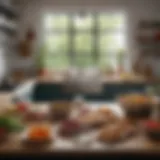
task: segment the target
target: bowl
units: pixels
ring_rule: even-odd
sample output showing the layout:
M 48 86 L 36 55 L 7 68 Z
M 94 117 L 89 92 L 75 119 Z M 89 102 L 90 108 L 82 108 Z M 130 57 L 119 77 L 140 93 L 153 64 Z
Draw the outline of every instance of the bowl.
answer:
M 150 120 L 146 121 L 145 121 L 141 123 L 141 125 L 146 136 L 150 139 L 156 141 L 160 141 L 160 121 Z
M 139 119 L 143 118 L 147 118 L 151 116 L 152 110 L 151 106 L 147 106 L 143 107 L 141 106 L 138 108 L 137 108 L 134 106 L 129 106 L 132 108 L 129 108 L 125 107 L 124 112 L 125 110 L 125 115 L 130 118 L 135 118 Z
M 64 120 L 68 118 L 69 117 L 73 107 L 72 102 L 68 101 L 54 101 L 56 102 L 52 102 L 50 105 L 50 110 L 49 108 L 50 112 L 50 115 L 52 120 Z
M 146 118 L 150 117 L 152 112 L 153 106 L 153 101 L 151 97 L 148 97 L 144 95 L 139 95 L 141 94 L 134 95 L 130 94 L 130 95 L 123 96 L 119 98 L 120 105 L 123 110 L 124 110 L 125 114 L 128 118 L 136 118 L 140 119 L 142 118 Z
M 37 147 L 39 148 L 44 147 L 45 147 L 51 144 L 53 141 L 52 139 L 44 140 L 38 140 L 40 141 L 35 140 L 31 140 L 26 138 L 27 139 L 23 139 L 23 144 L 28 147 L 38 148 Z
M 29 129 L 25 131 L 22 135 L 22 140 L 23 144 L 27 145 L 25 146 L 38 147 L 45 147 L 45 146 L 50 144 L 54 141 L 54 137 L 52 131 L 53 131 L 51 127 L 52 126 L 44 125 L 39 124 L 41 125 L 35 125 L 31 127 L 27 128 Z
M 78 121 L 73 119 L 70 119 L 66 120 L 62 122 L 61 123 L 59 129 L 59 134 L 63 137 L 71 137 L 75 135 L 76 135 L 82 131 L 82 127 Z

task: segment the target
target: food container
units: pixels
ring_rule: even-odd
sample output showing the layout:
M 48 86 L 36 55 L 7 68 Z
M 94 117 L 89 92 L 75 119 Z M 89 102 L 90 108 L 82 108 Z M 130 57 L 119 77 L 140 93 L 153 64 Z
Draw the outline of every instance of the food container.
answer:
M 30 122 L 43 121 L 48 120 L 48 114 L 41 112 L 34 112 L 30 111 L 26 113 L 23 119 L 25 123 L 26 122 Z
M 66 119 L 70 116 L 73 106 L 72 102 L 68 101 L 56 101 L 51 104 L 50 105 L 50 109 L 49 107 L 50 113 L 51 120 L 62 120 Z
M 82 127 L 78 121 L 73 119 L 71 120 L 66 120 L 61 123 L 59 127 L 59 134 L 63 137 L 71 137 L 76 135 L 82 131 Z
M 27 129 L 22 136 L 22 140 L 23 144 L 29 147 L 37 148 L 41 147 L 45 147 L 53 142 L 54 139 L 52 133 L 53 135 L 52 131 L 53 131 L 51 126 L 49 125 L 40 124 L 36 124 L 32 126 Z
M 35 104 L 31 104 L 27 111 L 26 110 L 24 117 L 23 115 L 24 119 L 23 117 L 24 122 L 37 122 L 48 121 L 49 119 L 49 117 L 48 104 L 44 103 L 33 103 Z
M 160 141 L 160 122 L 159 121 L 151 120 L 147 120 L 149 121 L 145 121 L 141 123 L 141 128 L 143 128 L 143 130 L 146 136 L 150 139 L 156 141 Z
M 153 99 L 151 97 L 143 95 L 138 95 L 130 94 L 132 95 L 121 96 L 119 99 L 120 104 L 122 109 L 124 110 L 125 114 L 128 118 L 141 118 L 139 119 L 143 118 L 147 118 L 151 116 L 154 104 Z

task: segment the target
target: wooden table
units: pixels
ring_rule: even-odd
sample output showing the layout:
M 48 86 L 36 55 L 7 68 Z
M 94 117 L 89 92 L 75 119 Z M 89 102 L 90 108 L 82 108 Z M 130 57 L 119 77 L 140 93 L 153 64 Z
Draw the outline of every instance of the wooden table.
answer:
M 104 145 L 100 144 L 100 146 L 97 142 L 93 142 L 90 146 L 80 146 L 72 140 L 66 140 L 58 139 L 48 146 L 44 148 L 38 148 L 40 147 L 33 148 L 29 148 L 23 145 L 22 141 L 21 140 L 21 134 L 11 134 L 9 137 L 8 141 L 0 145 L 0 155 L 11 156 L 19 156 L 30 155 L 45 156 L 54 155 L 52 156 L 59 155 L 82 155 L 80 156 L 85 155 L 85 156 L 89 155 L 96 156 L 102 155 L 111 156 L 109 155 L 116 156 L 124 156 L 130 154 L 140 156 L 144 155 L 147 156 L 152 155 L 156 155 L 160 156 L 160 143 L 155 144 L 148 141 L 143 135 L 139 135 L 122 143 L 115 145 Z M 116 103 L 111 103 L 107 102 L 97 103 L 93 102 L 91 103 L 94 109 L 105 104 L 112 109 L 118 114 L 123 117 L 123 113 L 119 107 Z M 6 92 L 4 95 L 0 94 L 0 98 L 2 98 L 6 97 L 6 104 L 7 102 L 8 104 L 7 100 L 10 96 Z M 45 107 L 44 106 L 48 104 L 33 104 L 37 106 L 35 107 L 41 106 Z M 90 133 L 87 133 L 89 134 L 84 136 L 92 137 Z

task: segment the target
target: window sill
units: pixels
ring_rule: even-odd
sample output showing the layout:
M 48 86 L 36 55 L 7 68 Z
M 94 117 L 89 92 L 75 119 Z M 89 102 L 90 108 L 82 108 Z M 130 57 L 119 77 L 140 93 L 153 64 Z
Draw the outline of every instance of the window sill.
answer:
M 145 83 L 147 80 L 142 77 L 133 75 L 112 75 L 114 76 L 108 75 L 103 75 L 102 73 L 102 82 L 105 83 Z M 66 83 L 66 79 L 64 75 L 60 75 L 54 76 L 50 74 L 48 74 L 46 75 L 37 77 L 38 82 L 43 83 L 53 83 L 62 84 Z

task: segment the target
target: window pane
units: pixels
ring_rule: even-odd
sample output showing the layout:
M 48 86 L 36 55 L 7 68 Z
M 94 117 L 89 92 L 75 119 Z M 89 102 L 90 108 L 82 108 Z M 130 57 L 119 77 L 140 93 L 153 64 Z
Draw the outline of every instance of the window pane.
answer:
M 79 30 L 80 28 L 80 30 L 83 29 L 89 29 L 93 28 L 94 24 L 94 20 L 92 14 L 86 14 L 84 15 L 78 15 L 74 16 L 74 20 L 73 18 L 74 22 L 74 25 L 75 29 Z
M 47 56 L 45 60 L 45 64 L 48 69 L 64 69 L 69 67 L 69 60 L 67 56 L 63 55 L 61 56 Z
M 69 25 L 69 19 L 67 15 L 63 14 L 55 14 L 53 15 L 47 15 L 45 18 L 45 29 L 67 29 Z
M 117 58 L 116 54 L 123 50 L 125 50 L 126 46 L 125 37 L 125 19 L 124 15 L 120 14 L 110 13 L 99 13 L 94 18 L 94 15 L 90 13 L 84 14 L 74 14 L 74 18 L 68 14 L 61 13 L 59 14 L 48 14 L 45 19 L 44 41 L 47 49 L 45 51 L 45 62 L 47 67 L 50 68 L 64 69 L 69 67 L 69 61 L 74 60 L 74 65 L 81 67 L 88 67 L 92 66 L 97 65 L 101 68 L 105 68 L 116 67 L 118 63 L 117 62 Z M 93 45 L 95 38 L 93 30 L 96 29 L 97 41 L 97 47 L 96 52 L 93 53 L 94 49 L 95 49 Z M 94 23 L 98 20 L 97 27 L 99 28 L 94 28 Z M 73 51 L 73 57 L 69 56 L 70 50 Z M 69 28 L 73 19 L 73 27 L 75 28 Z M 99 58 L 94 65 L 96 56 Z M 71 47 L 69 43 L 73 41 L 72 45 Z M 69 29 L 74 29 L 70 31 Z M 98 17 L 98 19 L 94 19 Z
M 114 33 L 112 34 L 101 34 L 100 37 L 100 52 L 103 53 L 108 53 L 113 52 L 117 53 L 120 51 L 118 50 L 124 49 L 126 45 L 125 44 L 125 38 L 123 33 Z
M 118 61 L 117 63 L 117 59 L 115 55 L 111 55 L 107 54 L 105 55 L 101 55 L 99 61 L 98 66 L 100 67 L 98 68 L 105 69 L 116 69 Z
M 86 67 L 89 67 L 94 65 L 93 57 L 91 56 L 76 56 L 74 62 L 75 66 L 80 67 L 84 67 L 82 68 Z
M 45 40 L 47 48 L 49 54 L 54 55 L 52 54 L 56 55 L 55 54 L 61 55 L 61 53 L 67 53 L 68 51 L 68 35 L 66 34 L 50 34 L 52 35 L 47 35 L 46 38 L 46 42 Z
M 74 51 L 77 53 L 83 53 L 83 52 L 87 53 L 91 53 L 92 49 L 92 38 L 91 34 L 79 33 L 78 32 L 75 36 L 75 42 L 74 40 L 75 44 L 75 47 L 74 45 L 75 49 Z
M 123 29 L 125 24 L 125 19 L 123 15 L 119 14 L 100 14 L 98 19 L 100 27 L 100 29 Z

